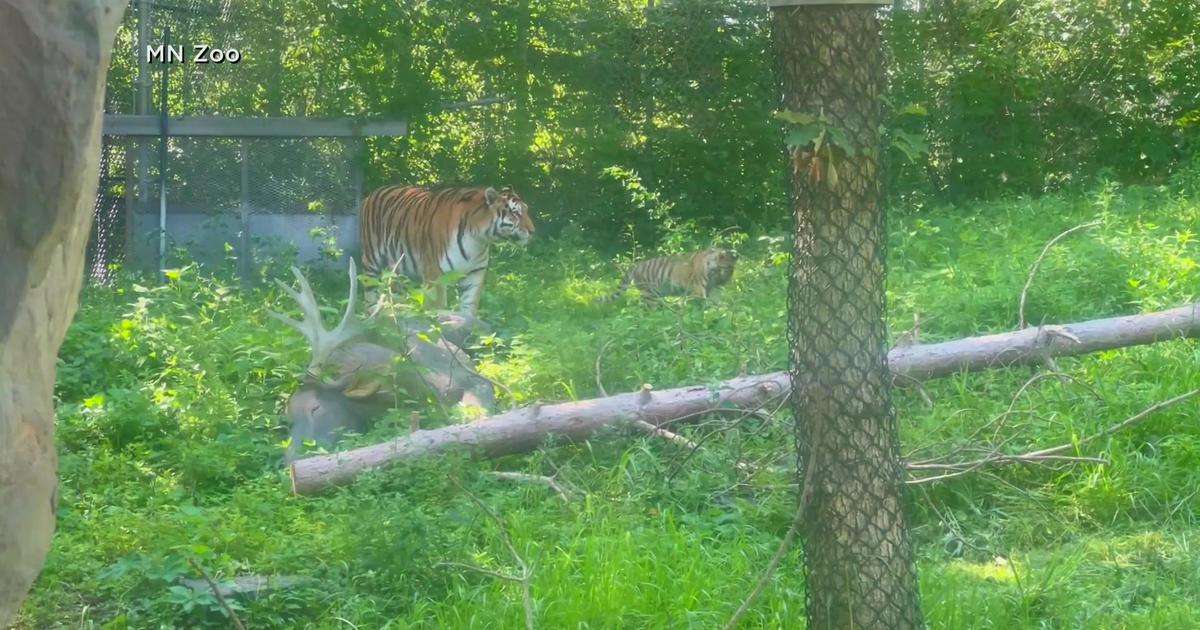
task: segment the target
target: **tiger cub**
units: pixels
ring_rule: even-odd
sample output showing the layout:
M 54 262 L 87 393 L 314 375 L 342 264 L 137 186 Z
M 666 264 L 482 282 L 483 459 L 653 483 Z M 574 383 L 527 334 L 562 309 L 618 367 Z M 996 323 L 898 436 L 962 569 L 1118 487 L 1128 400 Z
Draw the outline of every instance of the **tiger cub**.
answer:
M 688 295 L 707 300 L 712 291 L 728 283 L 732 277 L 737 258 L 736 251 L 710 248 L 687 254 L 654 257 L 636 262 L 626 275 L 615 293 L 594 300 L 593 304 L 606 304 L 618 299 L 631 284 L 636 284 L 645 302 L 653 303 L 664 297 L 674 295 Z

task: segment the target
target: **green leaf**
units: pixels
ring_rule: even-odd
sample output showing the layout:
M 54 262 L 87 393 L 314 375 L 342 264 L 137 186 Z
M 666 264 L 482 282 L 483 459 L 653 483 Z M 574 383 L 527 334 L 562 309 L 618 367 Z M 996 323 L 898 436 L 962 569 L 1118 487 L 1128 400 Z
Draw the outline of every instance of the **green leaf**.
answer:
M 928 145 L 924 138 L 921 134 L 916 134 L 900 130 L 894 130 L 891 145 L 902 152 L 910 162 L 915 162 L 918 157 L 928 154 Z
M 842 129 L 835 127 L 828 127 L 827 131 L 830 137 L 831 143 L 844 151 L 849 156 L 854 156 L 857 152 L 857 148 L 846 133 Z
M 773 116 L 778 119 L 782 120 L 786 122 L 798 125 L 812 125 L 821 122 L 820 118 L 812 115 L 786 110 L 773 112 Z
M 923 105 L 916 103 L 911 103 L 900 109 L 896 114 L 896 116 L 903 116 L 907 115 L 918 116 L 924 116 L 928 115 L 928 110 Z
M 785 144 L 789 147 L 802 147 L 807 145 L 813 141 L 820 133 L 819 128 L 812 126 L 807 126 L 803 127 L 792 127 L 785 136 Z

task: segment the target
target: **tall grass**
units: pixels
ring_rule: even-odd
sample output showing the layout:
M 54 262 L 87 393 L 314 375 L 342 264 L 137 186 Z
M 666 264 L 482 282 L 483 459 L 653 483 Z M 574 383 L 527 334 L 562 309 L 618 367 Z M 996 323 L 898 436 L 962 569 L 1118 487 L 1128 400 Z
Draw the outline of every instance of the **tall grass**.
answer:
M 61 489 L 59 531 L 47 566 L 21 616 L 18 628 L 228 627 L 222 608 L 211 595 L 178 586 L 193 559 L 220 580 L 236 574 L 294 574 L 314 578 L 312 584 L 236 602 L 242 619 L 255 628 L 518 628 L 524 623 L 519 585 L 442 564 L 467 563 L 503 573 L 516 570 L 495 523 L 455 486 L 456 478 L 497 512 L 534 574 L 532 588 L 540 628 L 709 628 L 721 626 L 756 580 L 789 523 L 795 481 L 783 471 L 741 483 L 733 461 L 771 455 L 788 466 L 788 414 L 721 433 L 685 462 L 677 446 L 645 437 L 615 434 L 491 463 L 448 457 L 366 475 L 352 485 L 317 498 L 293 499 L 281 464 L 281 406 L 308 357 L 301 338 L 264 315 L 290 305 L 275 290 L 240 291 L 224 280 L 186 268 L 161 288 L 127 278 L 114 288 L 88 288 L 61 354 L 58 390 Z M 912 490 L 910 497 L 925 615 L 933 628 L 1200 628 L 1200 428 L 1195 404 L 1169 409 L 1088 449 L 1109 462 L 1056 469 L 1007 467 Z M 1101 187 L 1086 195 L 1012 200 L 967 208 L 896 209 L 891 224 L 889 325 L 898 334 L 919 314 L 923 342 L 1012 329 L 1029 266 L 1047 240 L 1073 225 L 1100 219 L 1100 227 L 1071 235 L 1048 253 L 1029 293 L 1026 315 L 1031 322 L 1065 322 L 1179 305 L 1198 297 L 1200 202 L 1165 189 Z M 477 349 L 486 373 L 506 386 L 505 406 L 596 396 L 601 382 L 609 392 L 707 382 L 785 367 L 787 243 L 778 234 L 729 235 L 744 253 L 734 280 L 713 303 L 644 308 L 633 299 L 600 309 L 587 303 L 616 286 L 622 261 L 603 260 L 584 242 L 546 242 L 496 255 L 482 315 L 499 329 Z M 945 450 L 962 443 L 977 427 L 1010 408 L 1011 449 L 1056 444 L 1096 431 L 1159 400 L 1200 386 L 1200 348 L 1190 340 L 1060 360 L 1070 380 L 1045 380 L 1012 401 L 1031 371 L 1014 368 L 952 377 L 926 384 L 932 407 L 912 388 L 895 391 L 904 452 Z M 791 554 L 744 627 L 802 628 L 804 589 L 799 552 Z M 581 498 L 566 504 L 542 486 L 499 481 L 480 473 L 491 468 L 553 475 L 580 491 Z M 711 418 L 682 431 L 695 438 L 728 425 L 729 418 Z M 387 421 L 359 442 L 393 436 L 404 423 Z M 329 278 L 318 291 L 332 306 L 345 287 Z

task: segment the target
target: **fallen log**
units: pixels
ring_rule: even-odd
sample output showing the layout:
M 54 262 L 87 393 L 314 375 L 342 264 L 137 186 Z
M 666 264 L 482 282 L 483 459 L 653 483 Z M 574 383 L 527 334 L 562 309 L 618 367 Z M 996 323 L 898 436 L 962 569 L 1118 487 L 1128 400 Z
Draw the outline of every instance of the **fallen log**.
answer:
M 724 382 L 714 390 L 704 386 L 685 387 L 652 392 L 648 386 L 637 392 L 595 399 L 516 409 L 478 422 L 419 431 L 387 442 L 328 455 L 313 456 L 291 462 L 292 491 L 298 495 L 314 494 L 332 485 L 346 484 L 363 471 L 410 459 L 460 449 L 476 450 L 487 457 L 532 450 L 551 436 L 571 441 L 586 439 L 599 429 L 627 421 L 640 420 L 657 427 L 686 416 L 702 414 L 717 407 L 757 408 L 786 393 L 790 380 L 784 372 L 772 375 L 745 377 Z
M 973 337 L 940 343 L 908 346 L 894 349 L 887 356 L 892 373 L 919 380 L 943 377 L 962 371 L 972 371 L 1026 364 L 1037 364 L 1049 357 L 1071 356 L 1174 339 L 1200 337 L 1200 303 L 1151 313 L 1100 319 L 1065 325 L 1030 328 L 1012 332 Z
M 455 449 L 466 449 L 490 457 L 530 450 L 551 437 L 569 440 L 585 439 L 604 426 L 641 421 L 657 427 L 723 407 L 757 409 L 790 392 L 790 380 L 786 371 L 727 380 L 716 387 L 685 387 L 652 392 L 648 390 L 600 398 L 513 410 L 476 423 L 420 431 L 380 444 L 297 460 L 291 463 L 292 491 L 298 495 L 313 495 L 331 486 L 345 484 L 364 471 Z M 1186 337 L 1200 337 L 1200 303 L 1160 312 L 1095 320 L 1062 326 L 1049 326 L 938 343 L 892 349 L 887 358 L 892 372 L 917 381 L 946 376 L 954 373 L 1042 362 L 1046 357 L 1075 355 Z

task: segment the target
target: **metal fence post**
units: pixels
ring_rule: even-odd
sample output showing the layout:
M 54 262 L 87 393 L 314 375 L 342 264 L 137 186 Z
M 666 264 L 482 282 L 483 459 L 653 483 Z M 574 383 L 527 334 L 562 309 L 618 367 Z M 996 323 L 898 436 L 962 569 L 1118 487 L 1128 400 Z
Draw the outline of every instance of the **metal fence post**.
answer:
M 160 281 L 166 278 L 161 274 L 165 264 L 167 233 L 167 213 L 166 209 L 167 181 L 167 158 L 169 137 L 168 126 L 168 73 L 169 65 L 164 64 L 162 68 L 160 96 L 161 100 L 161 112 L 160 116 L 161 124 L 160 135 L 159 176 L 160 182 L 159 199 L 160 203 L 159 214 L 160 223 L 159 228 L 159 267 Z M 165 28 L 164 39 L 164 49 L 170 51 L 170 26 Z

